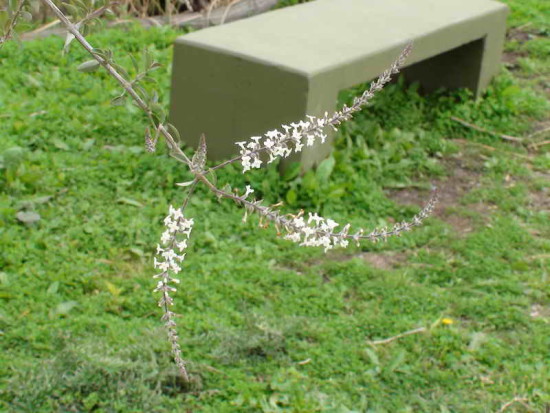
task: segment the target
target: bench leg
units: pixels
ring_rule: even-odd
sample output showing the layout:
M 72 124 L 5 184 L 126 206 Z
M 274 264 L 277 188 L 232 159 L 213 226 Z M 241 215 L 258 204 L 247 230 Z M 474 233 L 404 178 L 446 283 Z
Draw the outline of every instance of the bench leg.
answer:
M 462 88 L 467 88 L 473 91 L 475 96 L 479 96 L 488 85 L 492 77 L 497 74 L 500 68 L 500 63 L 505 36 L 505 23 L 506 13 L 502 12 L 483 22 L 490 30 L 475 40 L 436 56 L 414 64 L 404 69 L 403 74 L 408 81 L 417 81 L 421 84 L 423 92 L 430 93 L 442 87 L 449 89 Z
M 432 58 L 416 63 L 404 69 L 402 72 L 406 80 L 410 82 L 419 82 L 421 86 L 421 92 L 430 93 L 440 88 L 454 89 L 459 88 L 468 88 L 477 93 L 480 87 L 480 78 L 484 44 L 484 39 L 480 39 L 438 55 Z

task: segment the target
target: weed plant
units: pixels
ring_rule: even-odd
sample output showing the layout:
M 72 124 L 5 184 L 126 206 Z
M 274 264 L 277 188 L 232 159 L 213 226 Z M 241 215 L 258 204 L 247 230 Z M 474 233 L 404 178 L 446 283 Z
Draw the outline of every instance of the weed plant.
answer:
M 182 197 L 174 184 L 192 178 L 176 163 L 167 162 L 167 155 L 148 156 L 136 141 L 147 124 L 132 104 L 113 109 L 109 103 L 119 92 L 114 82 L 100 72 L 89 75 L 74 70 L 86 56 L 76 48 L 68 55 L 60 56 L 63 40 L 54 37 L 17 45 L 9 43 L 0 51 L 0 360 L 0 406 L 8 411 L 328 411 L 495 411 L 518 397 L 508 410 L 542 411 L 550 402 L 548 340 L 550 333 L 548 178 L 550 159 L 546 146 L 517 145 L 452 122 L 452 115 L 500 133 L 523 137 L 544 128 L 549 107 L 543 92 L 550 65 L 547 54 L 537 52 L 548 36 L 548 23 L 541 2 L 512 2 L 511 28 L 532 23 L 521 31 L 533 37 L 523 42 L 510 38 L 506 50 L 522 55 L 499 75 L 482 99 L 475 100 L 464 91 L 420 96 L 416 88 L 401 81 L 384 89 L 370 108 L 342 127 L 332 156 L 316 170 L 301 176 L 291 167 L 281 180 L 275 164 L 245 177 L 235 165 L 219 171 L 217 179 L 252 186 L 270 203 L 283 199 L 295 209 L 306 208 L 341 219 L 352 216 L 354 224 L 387 225 L 416 213 L 418 208 L 398 202 L 400 193 L 426 194 L 431 181 L 452 182 L 459 161 L 472 187 L 435 219 L 405 237 L 325 255 L 321 251 L 296 248 L 267 231 L 256 231 L 257 222 L 240 223 L 242 215 L 228 204 L 219 203 L 200 188 L 188 207 L 189 215 L 200 215 L 189 248 L 184 287 L 176 296 L 176 310 L 184 315 L 182 345 L 196 375 L 190 389 L 172 364 L 154 308 L 155 298 L 150 285 L 150 262 L 169 201 Z M 167 102 L 172 39 L 181 33 L 163 27 L 146 31 L 133 26 L 125 30 L 109 30 L 89 37 L 96 45 L 109 45 L 117 55 L 140 52 L 145 44 L 162 67 L 151 74 L 160 84 L 160 102 Z M 368 344 L 425 325 L 427 332 L 380 345 Z M 342 93 L 342 104 L 361 89 Z M 457 223 L 449 221 L 450 215 L 463 218 Z

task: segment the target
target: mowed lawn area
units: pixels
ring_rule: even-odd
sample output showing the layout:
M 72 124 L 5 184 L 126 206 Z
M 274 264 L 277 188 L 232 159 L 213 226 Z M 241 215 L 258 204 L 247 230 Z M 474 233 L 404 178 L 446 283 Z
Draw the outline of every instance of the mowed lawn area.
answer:
M 243 175 L 236 165 L 217 174 L 218 183 L 240 188 L 250 183 L 268 203 L 284 201 L 283 211 L 306 210 L 366 228 L 388 225 L 412 217 L 429 197 L 431 184 L 439 186 L 441 201 L 434 215 L 421 227 L 394 240 L 323 253 L 322 249 L 299 247 L 278 237 L 275 228 L 260 229 L 255 216 L 242 223 L 243 212 L 227 200 L 220 202 L 200 187 L 187 210 L 195 223 L 175 302 L 183 353 L 193 378 L 190 386 L 182 382 L 173 363 L 154 292 L 152 260 L 169 205 L 182 203 L 185 193 L 175 184 L 191 177 L 161 146 L 155 155 L 144 151 L 145 119 L 134 105 L 110 106 L 121 90 L 104 72 L 82 73 L 75 68 L 88 58 L 75 42 L 68 56 L 61 53 L 64 40 L 56 37 L 6 45 L 0 52 L 0 410 L 8 412 L 328 412 L 544 412 L 550 407 L 550 103 L 550 2 L 535 0 L 506 0 L 511 12 L 502 69 L 483 97 L 475 100 L 468 91 L 442 91 L 426 96 L 418 95 L 418 85 L 397 81 L 377 96 L 373 104 L 341 128 L 331 158 L 301 177 L 292 166 L 280 177 L 275 166 Z M 168 103 L 172 42 L 181 32 L 168 28 L 143 29 L 133 25 L 90 35 L 94 47 L 111 48 L 121 64 L 132 67 L 128 54 L 142 55 L 145 47 L 164 65 L 152 74 L 158 82 L 161 103 Z M 340 94 L 344 103 L 367 85 Z

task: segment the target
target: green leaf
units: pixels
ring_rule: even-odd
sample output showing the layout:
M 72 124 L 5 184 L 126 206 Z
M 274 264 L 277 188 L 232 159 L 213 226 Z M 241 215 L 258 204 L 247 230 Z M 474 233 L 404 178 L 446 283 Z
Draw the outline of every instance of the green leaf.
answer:
M 39 221 L 41 218 L 39 214 L 33 211 L 21 211 L 16 214 L 16 217 L 19 221 L 28 225 L 32 224 Z
M 54 138 L 52 141 L 53 145 L 57 148 L 66 151 L 70 149 L 68 145 L 64 142 L 61 140 L 57 138 Z
M 135 200 L 128 198 L 122 197 L 117 200 L 118 203 L 121 203 L 126 204 L 140 208 L 144 207 L 142 206 L 144 205 Z
M 96 71 L 100 66 L 99 62 L 97 60 L 93 59 L 94 60 L 89 60 L 81 64 L 77 67 L 77 70 L 81 72 L 87 73 Z
M 298 162 L 294 162 L 288 166 L 285 170 L 282 177 L 284 181 L 290 181 L 297 177 L 299 175 L 301 168 L 301 164 Z
M 298 197 L 296 192 L 294 189 L 290 189 L 286 194 L 286 199 L 288 204 L 290 205 L 294 205 L 296 202 Z
M 105 284 L 109 292 L 115 297 L 117 297 L 121 295 L 122 289 L 116 286 L 108 281 L 105 281 Z
M 20 16 L 21 14 L 22 19 L 28 22 L 31 22 L 32 20 L 32 14 L 26 11 L 21 11 Z
M 94 145 L 95 143 L 95 139 L 87 139 L 82 145 L 82 149 L 86 151 L 90 150 Z
M 316 176 L 317 180 L 321 183 L 326 183 L 330 177 L 333 171 L 335 165 L 335 161 L 334 157 L 331 156 L 320 163 L 316 171 Z
M 318 184 L 315 173 L 311 170 L 304 175 L 302 182 L 303 188 L 309 191 L 314 191 L 318 189 Z
M 328 199 L 338 199 L 344 196 L 346 192 L 346 189 L 342 187 L 336 187 L 328 192 L 328 194 L 326 195 Z
M 380 367 L 380 362 L 378 357 L 376 353 L 372 349 L 368 348 L 366 348 L 365 351 L 368 357 L 373 364 L 378 367 L 379 365 Z
M 170 134 L 175 140 L 176 142 L 180 142 L 181 140 L 179 132 L 176 128 L 175 126 L 170 123 L 165 124 L 166 128 Z
M 69 301 L 61 303 L 56 307 L 55 313 L 59 315 L 67 315 L 72 309 L 78 305 L 79 304 L 75 301 Z
M 116 106 L 121 106 L 125 104 L 126 97 L 125 95 L 121 95 L 116 97 L 111 100 L 111 105 Z
M 57 281 L 55 281 L 48 287 L 47 292 L 48 295 L 52 295 L 57 293 L 59 286 L 59 282 Z
M 8 169 L 16 169 L 23 160 L 27 151 L 23 148 L 18 146 L 14 146 L 5 150 L 2 154 L 3 162 L 4 167 Z
M 133 55 L 129 55 L 130 58 L 133 66 L 137 74 L 140 70 L 139 65 L 137 61 Z
M 154 61 L 149 68 L 149 71 L 152 71 L 158 68 L 162 67 L 162 64 L 158 62 Z

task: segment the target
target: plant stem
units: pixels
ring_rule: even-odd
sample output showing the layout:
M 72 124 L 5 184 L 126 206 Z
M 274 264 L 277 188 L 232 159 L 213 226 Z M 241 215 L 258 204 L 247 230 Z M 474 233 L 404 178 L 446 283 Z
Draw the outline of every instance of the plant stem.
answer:
M 432 196 L 420 212 L 409 222 L 404 222 L 399 226 L 396 225 L 392 230 L 382 229 L 376 229 L 372 231 L 367 235 L 352 235 L 348 234 L 344 235 L 327 231 L 317 230 L 316 234 L 320 236 L 339 237 L 355 241 L 364 240 L 368 240 L 374 242 L 385 239 L 391 236 L 398 236 L 403 232 L 410 230 L 412 227 L 419 226 L 425 218 L 431 214 L 438 200 L 438 194 L 434 188 Z M 246 208 L 275 223 L 275 225 L 286 229 L 299 230 L 293 222 L 293 220 L 284 215 L 282 215 L 277 211 L 262 205 L 258 201 L 254 202 L 247 200 L 243 197 L 229 193 L 218 188 L 207 179 L 204 174 L 197 174 L 196 178 L 203 182 L 210 190 L 221 197 L 233 200 L 238 204 L 243 204 Z
M 67 29 L 83 47 L 87 51 L 91 54 L 93 58 L 101 64 L 113 78 L 117 80 L 124 89 L 133 99 L 136 103 L 145 113 L 150 121 L 153 122 L 153 113 L 147 104 L 138 94 L 127 80 L 107 61 L 96 54 L 94 49 L 77 28 L 51 0 L 41 0 L 45 5 L 49 7 L 64 25 Z M 183 158 L 188 165 L 190 165 L 190 160 L 180 148 L 166 128 L 162 124 L 158 126 L 158 130 L 165 138 L 169 148 Z
M 10 39 L 13 31 L 15 27 L 20 14 L 21 14 L 24 3 L 25 0 L 19 0 L 15 11 L 11 19 L 5 34 L 0 38 L 0 49 L 2 48 L 6 41 Z

